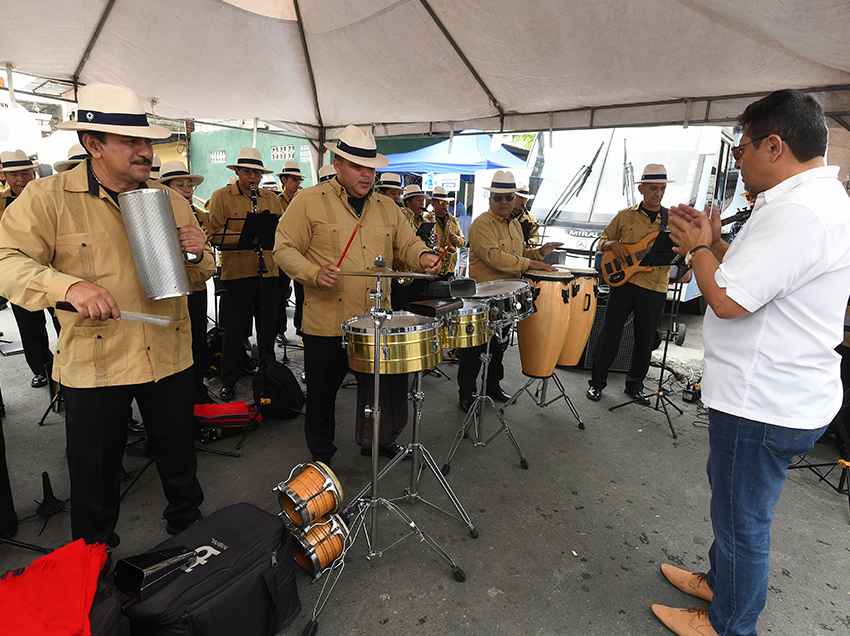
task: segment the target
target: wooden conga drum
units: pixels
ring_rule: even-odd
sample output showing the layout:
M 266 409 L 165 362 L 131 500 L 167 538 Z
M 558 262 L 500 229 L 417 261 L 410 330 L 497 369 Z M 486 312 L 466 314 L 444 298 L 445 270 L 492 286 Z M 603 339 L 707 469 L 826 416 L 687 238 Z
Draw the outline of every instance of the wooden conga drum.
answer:
M 531 270 L 525 273 L 524 277 L 532 287 L 536 311 L 529 317 L 517 324 L 522 371 L 528 377 L 546 378 L 552 375 L 562 349 L 571 317 L 570 302 L 571 283 L 574 277 L 571 272 L 561 271 L 552 272 Z
M 570 271 L 575 277 L 571 285 L 570 298 L 570 319 L 566 335 L 557 362 L 557 366 L 574 366 L 579 363 L 590 335 L 596 313 L 599 273 L 593 268 L 576 268 L 570 267 Z

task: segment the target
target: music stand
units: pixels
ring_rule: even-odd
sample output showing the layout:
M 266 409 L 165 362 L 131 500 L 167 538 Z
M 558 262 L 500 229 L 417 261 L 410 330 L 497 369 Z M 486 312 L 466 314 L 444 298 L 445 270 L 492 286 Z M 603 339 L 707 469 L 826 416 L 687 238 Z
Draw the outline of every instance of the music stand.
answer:
M 659 378 L 657 387 L 654 393 L 656 400 L 652 410 L 663 412 L 667 421 L 673 439 L 677 439 L 677 433 L 674 427 L 667 406 L 673 407 L 681 416 L 684 412 L 673 403 L 663 388 L 664 375 L 670 339 L 678 313 L 682 284 L 681 280 L 677 279 L 674 283 L 673 288 L 674 298 L 666 331 Z M 680 256 L 673 251 L 673 245 L 669 232 L 663 230 L 639 264 L 643 266 L 660 267 L 668 267 L 677 263 Z M 637 403 L 638 399 L 633 399 L 609 408 L 610 412 L 631 404 Z

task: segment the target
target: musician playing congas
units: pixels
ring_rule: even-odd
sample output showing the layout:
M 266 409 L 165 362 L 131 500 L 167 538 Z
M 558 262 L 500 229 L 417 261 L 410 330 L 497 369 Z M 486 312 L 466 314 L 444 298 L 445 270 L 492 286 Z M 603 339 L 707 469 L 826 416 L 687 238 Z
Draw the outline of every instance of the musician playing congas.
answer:
M 655 267 L 651 271 L 639 272 L 620 287 L 611 287 L 603 326 L 593 360 L 592 374 L 586 394 L 588 399 L 598 402 L 607 383 L 608 371 L 617 354 L 627 316 L 634 311 L 634 346 L 630 370 L 626 377 L 625 393 L 641 404 L 649 404 L 649 397 L 644 393 L 643 381 L 648 371 L 658 322 L 663 311 L 671 267 Z M 667 209 L 660 205 L 669 182 L 664 165 L 649 163 L 644 169 L 638 188 L 644 199 L 639 204 L 619 211 L 604 230 L 602 236 L 601 251 L 612 251 L 625 262 L 624 244 L 637 242 L 652 232 L 657 232 L 667 227 Z
M 304 361 L 307 386 L 305 437 L 314 460 L 329 462 L 337 449 L 334 443 L 336 394 L 349 369 L 347 355 L 341 344 L 341 324 L 347 319 L 368 313 L 370 306 L 369 291 L 375 287 L 375 279 L 365 277 L 341 276 L 339 272 L 373 269 L 376 256 L 383 256 L 387 263 L 403 263 L 410 269 L 437 270 L 439 258 L 419 239 L 394 202 L 373 190 L 376 168 L 386 165 L 386 158 L 378 152 L 372 132 L 349 125 L 342 132 L 338 142 L 325 144 L 334 157 L 335 178 L 303 191 L 292 203 L 278 227 L 274 255 L 276 263 L 305 289 L 303 325 Z M 407 421 L 407 375 L 390 376 L 381 390 L 397 401 L 398 419 L 391 413 L 382 422 L 380 453 L 393 456 L 398 447 L 394 441 L 401 429 L 391 423 Z M 358 418 L 357 440 L 365 451 L 371 452 L 371 428 Z M 350 246 L 340 266 L 336 265 L 351 237 Z M 393 386 L 392 377 L 403 378 Z
M 511 218 L 517 186 L 512 172 L 499 170 L 494 174 L 490 188 L 489 209 L 473 222 L 469 230 L 470 276 L 479 283 L 495 280 L 519 278 L 526 270 L 533 269 L 550 271 L 554 268 L 541 260 L 562 243 L 548 243 L 537 249 L 526 249 L 521 227 L 518 220 Z M 459 388 L 459 407 L 464 411 L 468 411 L 473 401 L 476 381 L 481 366 L 480 355 L 485 347 L 472 347 L 459 350 L 458 384 Z M 504 352 L 503 345 L 495 335 L 490 344 L 491 356 L 488 371 L 488 386 L 483 388 L 492 399 L 505 403 L 510 396 L 504 392 L 500 384 L 504 374 L 502 361 Z
M 0 293 L 30 310 L 43 309 L 66 300 L 77 312 L 57 311 L 62 327 L 53 365 L 53 377 L 62 384 L 66 413 L 67 454 L 71 492 L 71 536 L 116 546 L 119 540 L 114 531 L 119 515 L 122 459 L 127 439 L 127 415 L 134 397 L 139 405 L 149 441 L 168 503 L 164 512 L 169 534 L 179 533 L 200 517 L 199 507 L 204 497 L 196 475 L 192 418 L 193 386 L 191 334 L 186 298 L 180 297 L 155 301 L 145 297 L 118 204 L 119 193 L 146 187 L 164 187 L 148 181 L 153 156 L 151 140 L 169 138 L 170 130 L 149 124 L 141 100 L 126 87 L 91 83 L 79 89 L 77 120 L 60 124 L 59 128 L 76 130 L 90 158 L 66 172 L 32 182 L 6 212 L 0 224 Z M 211 251 L 187 201 L 173 189 L 168 191 L 182 250 L 193 256 L 184 264 L 190 285 L 209 279 L 214 267 Z M 168 327 L 122 319 L 122 310 L 157 314 L 173 321 Z

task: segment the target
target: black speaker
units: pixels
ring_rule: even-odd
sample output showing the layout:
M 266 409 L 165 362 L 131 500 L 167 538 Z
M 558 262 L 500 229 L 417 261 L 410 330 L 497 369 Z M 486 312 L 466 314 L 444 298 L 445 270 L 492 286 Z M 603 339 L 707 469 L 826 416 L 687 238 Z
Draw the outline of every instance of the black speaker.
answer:
M 583 368 L 588 369 L 592 368 L 594 353 L 598 347 L 598 340 L 604 323 L 609 295 L 607 287 L 600 286 L 597 304 L 597 308 L 588 343 L 585 349 L 583 361 Z M 634 316 L 632 312 L 627 318 L 624 326 L 618 352 L 609 370 L 616 372 L 626 372 L 630 371 L 634 344 Z

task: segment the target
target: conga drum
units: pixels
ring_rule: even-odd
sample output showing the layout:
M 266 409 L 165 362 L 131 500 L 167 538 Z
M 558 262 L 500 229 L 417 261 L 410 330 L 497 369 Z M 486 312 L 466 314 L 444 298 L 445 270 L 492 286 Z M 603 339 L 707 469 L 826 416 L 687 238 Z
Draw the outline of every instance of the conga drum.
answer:
M 599 272 L 592 268 L 569 268 L 574 278 L 571 284 L 570 297 L 570 320 L 565 338 L 557 362 L 557 366 L 574 366 L 579 363 L 590 335 L 596 313 Z
M 517 325 L 522 371 L 528 377 L 547 378 L 553 373 L 564 343 L 571 318 L 570 296 L 572 283 L 574 276 L 571 272 L 561 271 L 543 271 L 530 270 L 523 275 L 532 287 L 536 312 Z

